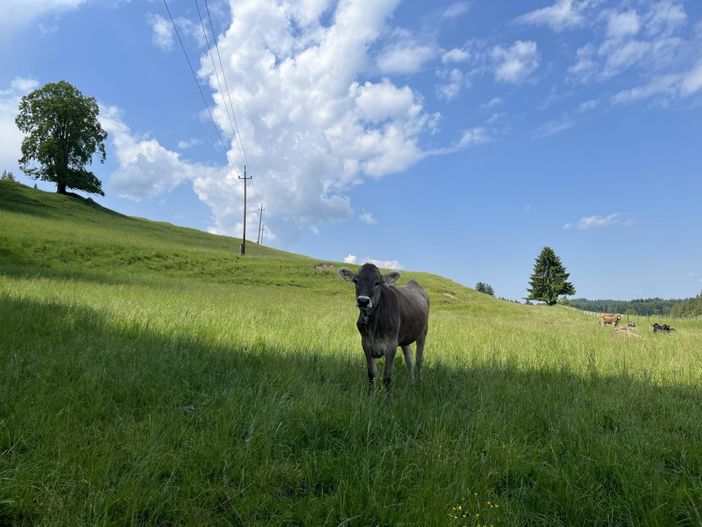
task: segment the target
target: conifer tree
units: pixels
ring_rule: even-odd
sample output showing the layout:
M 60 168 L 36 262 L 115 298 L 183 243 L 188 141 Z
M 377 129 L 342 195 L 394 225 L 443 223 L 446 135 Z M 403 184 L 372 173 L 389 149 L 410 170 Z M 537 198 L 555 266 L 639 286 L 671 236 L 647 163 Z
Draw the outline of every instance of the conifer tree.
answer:
M 530 279 L 527 299 L 546 302 L 549 306 L 557 303 L 559 295 L 575 295 L 575 289 L 572 283 L 567 281 L 570 277 L 560 259 L 550 247 L 544 247 L 535 262 L 534 270 Z

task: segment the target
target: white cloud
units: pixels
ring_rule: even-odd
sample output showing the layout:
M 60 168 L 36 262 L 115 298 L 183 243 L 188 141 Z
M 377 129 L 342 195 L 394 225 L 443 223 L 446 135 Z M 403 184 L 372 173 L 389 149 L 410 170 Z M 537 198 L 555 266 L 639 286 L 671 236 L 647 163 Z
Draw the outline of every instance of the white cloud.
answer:
M 21 97 L 39 86 L 39 82 L 32 78 L 15 77 L 10 83 L 8 88 L 0 91 L 0 170 L 8 170 L 18 174 L 18 160 L 21 155 L 20 147 L 23 137 L 15 123 Z
M 380 83 L 367 82 L 363 85 L 352 84 L 350 91 L 355 97 L 355 103 L 362 117 L 372 123 L 379 123 L 391 118 L 401 115 L 411 119 L 422 113 L 422 107 L 415 99 L 415 93 L 407 86 L 399 88 L 387 79 L 383 79 Z
M 494 112 L 486 119 L 485 123 L 489 125 L 492 125 L 501 121 L 506 117 L 507 113 L 505 112 Z
M 466 88 L 470 86 L 470 80 L 467 74 L 457 68 L 453 68 L 449 70 L 442 70 L 438 72 L 438 75 L 441 79 L 447 81 L 436 86 L 438 98 L 449 101 L 454 99 L 459 95 L 463 88 Z
M 3 0 L 2 16 L 0 16 L 0 40 L 8 34 L 41 18 L 50 15 L 59 15 L 65 12 L 78 8 L 88 2 L 86 0 Z
M 538 128 L 533 133 L 534 138 L 544 138 L 564 131 L 570 128 L 575 124 L 573 120 L 566 116 L 566 117 L 548 122 Z
M 460 1 L 462 2 L 457 2 L 450 5 L 442 11 L 442 17 L 451 19 L 459 17 L 468 12 L 470 8 L 470 2 L 466 1 Z
M 424 151 L 424 157 L 430 156 L 451 154 L 468 148 L 474 146 L 486 143 L 491 140 L 490 136 L 485 128 L 479 127 L 475 127 L 475 128 L 464 130 L 460 140 L 450 146 Z
M 652 36 L 659 35 L 667 36 L 671 34 L 686 23 L 688 18 L 682 5 L 675 0 L 664 0 L 654 3 L 645 18 L 645 28 L 647 33 Z
M 599 105 L 599 101 L 596 99 L 591 99 L 581 103 L 578 107 L 577 110 L 578 113 L 582 113 L 587 112 L 593 110 Z
M 366 180 L 404 171 L 425 156 L 448 154 L 488 140 L 483 129 L 468 130 L 452 146 L 427 150 L 420 147 L 423 137 L 434 134 L 440 115 L 426 112 L 421 95 L 408 86 L 397 85 L 387 77 L 371 81 L 374 45 L 399 36 L 398 46 L 411 42 L 404 32 L 388 29 L 388 20 L 400 0 L 380 0 L 371 3 L 355 0 L 339 2 L 314 0 L 302 3 L 290 0 L 273 3 L 260 0 L 242 0 L 232 12 L 231 24 L 219 38 L 219 45 L 252 181 L 247 186 L 251 213 L 255 213 L 255 204 L 265 200 L 268 215 L 266 237 L 294 238 L 304 229 L 314 229 L 321 223 L 346 219 L 355 216 L 347 191 Z M 141 137 L 131 131 L 115 108 L 103 108 L 101 120 L 108 133 L 118 166 L 106 186 L 121 195 L 139 199 L 165 193 L 182 184 L 191 184 L 198 198 L 211 209 L 211 232 L 240 235 L 243 184 L 236 177 L 243 164 L 236 143 L 228 136 L 227 165 L 214 166 L 186 161 L 179 152 L 167 149 L 152 137 Z M 207 80 L 214 96 L 213 115 L 221 130 L 229 130 L 224 94 L 220 93 L 208 54 L 201 54 L 199 75 Z M 184 149 L 192 143 L 183 140 L 177 147 Z
M 161 15 L 149 13 L 146 18 L 151 27 L 153 44 L 165 51 L 169 51 L 173 49 L 174 41 L 176 37 L 172 22 Z M 175 17 L 174 22 L 179 31 L 181 38 L 187 36 L 193 39 L 198 47 L 204 47 L 207 43 L 200 24 L 196 23 L 185 17 Z
M 688 71 L 680 73 L 673 73 L 655 77 L 646 84 L 616 93 L 611 99 L 613 104 L 623 104 L 636 102 L 655 97 L 661 97 L 665 99 L 685 98 L 702 91 L 702 60 Z
M 104 129 L 108 132 L 114 156 L 119 166 L 110 176 L 106 187 L 121 196 L 136 200 L 159 195 L 172 190 L 182 184 L 189 183 L 200 200 L 206 203 L 217 213 L 213 215 L 213 223 L 208 229 L 211 233 L 242 236 L 243 183 L 238 179 L 239 173 L 233 166 L 211 166 L 184 160 L 179 153 L 166 149 L 156 139 L 136 136 L 124 122 L 118 108 L 102 106 L 100 120 Z M 260 194 L 255 187 L 249 190 L 248 213 L 251 218 L 255 217 Z M 270 222 L 266 222 L 265 239 L 270 242 L 278 237 Z M 247 236 L 252 240 L 258 225 L 254 221 L 248 221 L 247 226 Z
M 344 263 L 355 265 L 361 265 L 366 263 L 370 263 L 375 265 L 381 269 L 389 269 L 396 270 L 403 269 L 402 265 L 399 261 L 395 260 L 383 260 L 366 257 L 360 260 L 358 259 L 356 255 L 349 254 L 343 259 Z
M 659 95 L 671 95 L 675 94 L 682 78 L 678 75 L 666 75 L 653 79 L 644 85 L 621 91 L 612 96 L 612 103 L 617 104 L 622 104 L 635 102 Z
M 243 231 L 242 217 L 243 195 L 243 186 L 238 178 L 239 173 L 230 166 L 209 166 L 184 160 L 179 153 L 164 148 L 156 139 L 136 137 L 125 123 L 117 107 L 101 107 L 100 122 L 109 135 L 114 155 L 117 159 L 118 167 L 111 175 L 107 184 L 108 189 L 124 197 L 136 200 L 155 196 L 172 190 L 181 184 L 190 183 L 199 199 L 218 211 L 213 218 L 213 223 L 208 229 L 211 233 L 241 236 Z M 256 216 L 257 192 L 249 190 L 248 215 L 252 218 Z M 277 235 L 268 222 L 265 235 L 268 242 L 276 239 Z M 258 225 L 250 221 L 247 225 L 246 236 L 252 239 Z
M 364 223 L 368 225 L 372 225 L 377 223 L 377 221 L 370 212 L 365 212 L 359 215 L 359 219 Z
M 682 76 L 680 92 L 682 96 L 686 97 L 702 90 L 702 61 L 691 70 Z
M 493 108 L 503 103 L 503 99 L 500 97 L 495 97 L 486 103 L 482 105 L 483 108 L 487 108 L 488 109 Z
M 599 63 L 596 57 L 596 47 L 593 43 L 589 43 L 577 49 L 576 54 L 576 63 L 569 67 L 568 71 L 571 76 L 578 79 L 583 82 L 585 82 L 593 78 L 599 70 Z
M 636 11 L 632 9 L 622 12 L 609 12 L 607 20 L 607 34 L 609 38 L 615 38 L 617 39 L 635 35 L 639 32 L 641 25 L 639 17 Z
M 565 229 L 573 229 L 586 230 L 592 228 L 600 228 L 618 224 L 625 226 L 631 225 L 631 220 L 623 213 L 616 212 L 606 216 L 594 215 L 582 218 L 575 224 L 567 223 L 562 227 Z
M 547 26 L 557 32 L 580 27 L 585 23 L 586 19 L 582 12 L 593 2 L 587 1 L 559 0 L 550 6 L 535 10 L 518 17 L 515 21 L 519 23 L 538 26 L 543 25 Z
M 37 80 L 30 78 L 15 77 L 10 84 L 10 90 L 21 94 L 25 94 L 39 87 L 39 83 Z
M 147 18 L 152 28 L 152 42 L 158 47 L 163 50 L 168 51 L 173 48 L 174 40 L 174 34 L 173 27 L 170 21 L 159 15 L 150 14 Z
M 373 46 L 390 38 L 399 39 L 383 52 L 421 49 L 402 32 L 388 29 L 388 21 L 399 0 L 326 2 L 302 13 L 298 2 L 290 0 L 271 3 L 260 0 L 242 0 L 233 11 L 231 24 L 220 37 L 219 44 L 252 178 L 249 190 L 252 200 L 265 201 L 270 225 L 276 226 L 282 238 L 294 236 L 299 229 L 355 216 L 347 192 L 351 187 L 365 180 L 403 171 L 427 155 L 436 154 L 422 150 L 421 139 L 436 130 L 438 116 L 426 112 L 420 95 L 408 86 L 399 86 L 390 79 L 367 80 L 373 73 Z M 228 212 L 237 200 L 232 186 L 221 181 L 221 172 L 207 172 L 196 180 L 194 187 L 200 199 L 210 207 L 215 224 L 224 230 L 235 218 Z M 206 77 L 214 94 L 213 114 L 221 129 L 229 129 L 223 95 L 219 90 L 208 56 L 202 55 L 200 74 Z M 429 50 L 420 50 L 420 59 L 411 56 L 406 63 L 399 52 L 397 63 L 386 65 L 393 71 L 412 71 L 429 56 Z M 240 167 L 241 161 L 233 145 L 227 155 Z
M 383 269 L 399 270 L 403 268 L 402 264 L 396 260 L 382 260 L 370 258 L 365 258 L 363 263 L 371 263 L 377 266 L 378 268 Z
M 540 58 L 536 43 L 532 41 L 517 41 L 510 47 L 496 46 L 491 50 L 490 54 L 494 64 L 494 71 L 495 79 L 499 81 L 516 84 L 523 81 L 536 70 L 540 62 Z
M 453 48 L 449 50 L 444 52 L 441 57 L 441 62 L 445 64 L 454 63 L 460 63 L 469 60 L 471 56 L 470 52 L 462 48 Z
M 224 169 L 189 163 L 181 159 L 180 154 L 166 149 L 154 138 L 139 138 L 134 136 L 129 128 L 124 122 L 117 107 L 101 107 L 100 122 L 109 135 L 119 167 L 110 175 L 108 187 L 116 192 L 121 196 L 136 199 L 155 196 L 171 190 L 185 181 L 193 181 L 205 173 L 225 175 Z
M 660 71 L 678 65 L 683 57 L 697 54 L 698 42 L 684 40 L 674 34 L 687 22 L 687 16 L 681 3 L 676 0 L 660 0 L 643 4 L 641 12 L 630 8 L 623 10 L 605 10 L 598 16 L 593 18 L 595 24 L 604 24 L 604 37 L 599 41 L 592 41 L 582 46 L 577 50 L 576 61 L 568 70 L 572 78 L 582 82 L 603 81 L 634 68 L 646 75 L 660 75 Z
M 432 59 L 436 55 L 437 51 L 434 46 L 426 44 L 421 44 L 409 38 L 404 38 L 381 50 L 377 58 L 377 64 L 382 75 L 405 74 L 412 74 L 420 71 L 426 62 Z
M 202 144 L 202 140 L 201 140 L 197 138 L 190 138 L 190 139 L 178 141 L 177 146 L 180 149 L 186 149 Z

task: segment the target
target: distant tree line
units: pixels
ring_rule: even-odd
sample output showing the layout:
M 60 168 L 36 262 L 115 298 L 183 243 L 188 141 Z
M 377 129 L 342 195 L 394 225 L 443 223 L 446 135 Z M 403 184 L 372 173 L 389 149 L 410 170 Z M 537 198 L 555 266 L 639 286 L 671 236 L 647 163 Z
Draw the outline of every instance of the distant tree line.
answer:
M 569 305 L 578 309 L 595 312 L 616 313 L 645 316 L 655 315 L 666 316 L 670 316 L 674 308 L 688 300 L 676 299 L 666 299 L 658 298 L 636 299 L 628 301 L 607 299 L 603 300 L 590 300 L 583 298 L 577 298 L 575 299 L 569 299 Z M 702 299 L 700 299 L 700 307 L 702 307 Z
M 696 297 L 684 300 L 674 305 L 671 311 L 671 316 L 676 317 L 691 317 L 702 316 L 702 291 Z

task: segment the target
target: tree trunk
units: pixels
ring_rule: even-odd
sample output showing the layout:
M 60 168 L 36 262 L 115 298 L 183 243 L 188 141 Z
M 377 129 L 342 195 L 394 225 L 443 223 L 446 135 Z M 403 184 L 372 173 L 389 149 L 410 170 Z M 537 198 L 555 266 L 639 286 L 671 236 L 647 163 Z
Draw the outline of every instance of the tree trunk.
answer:
M 66 185 L 66 183 L 61 181 L 57 182 L 57 193 L 62 194 L 67 194 Z

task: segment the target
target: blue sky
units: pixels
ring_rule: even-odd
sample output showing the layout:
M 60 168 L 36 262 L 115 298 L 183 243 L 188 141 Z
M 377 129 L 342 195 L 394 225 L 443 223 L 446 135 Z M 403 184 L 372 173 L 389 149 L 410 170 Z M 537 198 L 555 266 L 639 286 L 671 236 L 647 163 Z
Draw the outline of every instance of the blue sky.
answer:
M 542 247 L 550 244 L 568 267 L 578 295 L 591 298 L 690 297 L 702 290 L 701 206 L 702 184 L 702 2 L 671 0 L 561 0 L 436 2 L 287 0 L 199 1 L 200 11 L 210 10 L 230 90 L 220 89 L 193 0 L 168 1 L 225 144 L 221 143 L 185 61 L 162 2 L 105 0 L 8 0 L 0 8 L 0 168 L 17 170 L 21 137 L 13 124 L 19 98 L 41 84 L 64 79 L 100 102 L 103 127 L 109 132 L 107 164 L 92 166 L 107 191 L 100 203 L 125 213 L 226 234 L 241 234 L 243 149 L 251 175 L 248 238 L 257 238 L 256 206 L 265 203 L 266 244 L 323 259 L 356 262 L 372 259 L 387 266 L 442 274 L 467 285 L 488 281 L 500 297 L 523 298 L 534 259 Z M 241 134 L 234 139 L 226 105 L 230 99 Z

